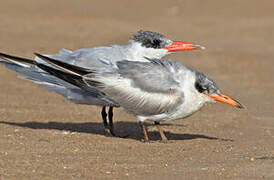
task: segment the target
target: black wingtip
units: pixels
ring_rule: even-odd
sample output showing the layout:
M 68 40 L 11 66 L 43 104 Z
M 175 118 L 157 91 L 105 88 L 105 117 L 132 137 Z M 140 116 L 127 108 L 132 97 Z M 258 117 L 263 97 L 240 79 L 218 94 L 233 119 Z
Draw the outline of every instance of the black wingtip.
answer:
M 85 82 L 83 81 L 81 76 L 79 76 L 66 72 L 53 68 L 43 64 L 38 64 L 37 66 L 41 69 L 56 77 L 65 81 L 71 84 L 81 88 L 83 85 L 84 87 Z
M 89 74 L 91 71 L 88 69 L 80 67 L 63 62 L 46 56 L 42 55 L 38 53 L 34 53 L 35 55 L 43 60 L 48 63 L 54 66 L 70 73 L 76 74 L 81 76 L 84 75 Z
M 0 57 L 1 57 L 5 60 L 10 60 L 8 59 L 12 60 L 22 63 L 30 64 L 35 65 L 36 63 L 35 61 L 28 59 L 20 57 L 10 55 L 3 53 L 0 52 Z

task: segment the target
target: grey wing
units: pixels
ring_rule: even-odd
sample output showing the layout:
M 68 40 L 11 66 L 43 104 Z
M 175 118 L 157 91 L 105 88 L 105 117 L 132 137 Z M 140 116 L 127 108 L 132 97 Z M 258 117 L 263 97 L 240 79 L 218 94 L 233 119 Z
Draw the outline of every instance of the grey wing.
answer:
M 154 62 L 150 63 L 126 61 L 121 61 L 117 63 L 118 69 L 116 70 L 106 70 L 84 76 L 84 80 L 88 84 L 94 86 L 111 98 L 118 104 L 126 110 L 136 115 L 144 115 L 142 116 L 157 115 L 174 110 L 183 102 L 183 92 L 180 91 L 179 84 L 175 79 L 173 75 L 174 68 L 167 63 L 163 63 Z
M 138 62 L 122 61 L 117 62 L 117 65 L 119 69 L 119 74 L 123 77 L 127 78 L 132 79 L 132 85 L 148 92 L 166 92 L 177 87 L 180 84 L 175 80 L 173 71 L 176 71 L 174 64 L 170 64 L 169 61 L 160 60 L 156 59 L 147 59 L 151 61 L 150 63 Z
M 110 61 L 110 62 L 114 62 L 118 60 L 127 59 L 126 54 L 123 47 L 118 45 L 113 45 L 115 46 L 104 46 L 91 48 L 79 49 L 74 51 L 64 50 L 66 49 L 60 50 L 58 54 L 46 55 L 45 56 L 73 65 L 86 68 L 101 68 L 106 66 L 102 60 L 102 59 Z M 48 65 L 48 64 L 43 61 L 38 57 L 36 55 L 35 59 L 37 62 L 42 63 Z

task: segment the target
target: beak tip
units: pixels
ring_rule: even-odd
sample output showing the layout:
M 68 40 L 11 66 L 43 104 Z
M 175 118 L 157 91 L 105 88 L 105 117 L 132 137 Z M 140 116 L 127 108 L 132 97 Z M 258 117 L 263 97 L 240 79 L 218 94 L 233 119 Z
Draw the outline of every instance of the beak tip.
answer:
M 209 96 L 214 100 L 217 101 L 230 105 L 234 107 L 236 107 L 240 109 L 245 109 L 247 108 L 238 101 L 222 93 L 219 95 L 213 94 Z
M 240 109 L 246 109 L 246 107 L 240 104 L 239 105 L 238 103 L 236 107 Z
M 246 107 L 237 101 L 236 102 L 236 107 L 240 109 L 246 109 Z
M 207 48 L 203 46 L 200 47 L 201 50 L 205 50 Z
M 193 45 L 193 48 L 196 49 L 205 50 L 206 48 L 206 47 L 199 45 Z

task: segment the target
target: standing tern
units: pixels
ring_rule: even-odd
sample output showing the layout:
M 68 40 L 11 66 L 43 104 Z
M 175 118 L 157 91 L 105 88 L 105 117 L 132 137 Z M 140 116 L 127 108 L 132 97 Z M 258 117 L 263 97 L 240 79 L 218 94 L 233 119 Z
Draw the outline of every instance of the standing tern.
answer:
M 149 141 L 147 130 L 144 124 L 145 121 L 152 120 L 158 129 L 163 142 L 167 142 L 167 139 L 160 125 L 160 121 L 167 121 L 179 119 L 187 117 L 199 110 L 205 103 L 218 101 L 239 108 L 245 108 L 239 102 L 224 94 L 220 91 L 215 82 L 201 73 L 190 70 L 178 62 L 156 59 L 147 59 L 147 62 L 122 60 L 115 63 L 115 67 L 110 61 L 104 68 L 83 68 L 65 63 L 39 54 L 35 54 L 40 58 L 61 70 L 47 66 L 38 64 L 39 67 L 51 74 L 81 88 L 88 89 L 89 86 L 98 90 L 99 97 L 109 102 L 109 106 L 119 107 L 137 117 L 143 131 L 145 141 Z
M 204 49 L 204 47 L 187 42 L 172 41 L 161 34 L 154 32 L 141 30 L 132 36 L 128 45 L 116 45 L 96 47 L 92 48 L 80 49 L 73 51 L 62 49 L 58 54 L 46 55 L 45 56 L 56 59 L 63 62 L 85 68 L 103 68 L 107 66 L 106 64 L 110 63 L 115 64 L 115 62 L 126 59 L 127 60 L 142 61 L 146 62 L 148 58 L 161 58 L 171 53 L 178 51 L 200 49 Z M 1 58 L 9 61 L 9 63 L 5 62 L 0 62 L 5 66 L 24 75 L 23 79 L 29 80 L 45 87 L 50 91 L 52 91 L 62 95 L 67 99 L 75 103 L 80 104 L 96 105 L 103 106 L 101 113 L 106 133 L 108 132 L 114 135 L 113 122 L 113 108 L 111 105 L 107 114 L 106 111 L 106 106 L 110 104 L 103 99 L 99 98 L 97 89 L 93 88 L 85 89 L 77 87 L 50 75 L 46 72 L 37 67 L 35 63 L 47 64 L 38 57 L 36 56 L 34 61 L 27 59 L 13 56 L 2 53 L 0 53 Z M 109 119 L 109 125 L 107 122 L 107 115 Z M 104 61 L 100 60 L 104 59 Z

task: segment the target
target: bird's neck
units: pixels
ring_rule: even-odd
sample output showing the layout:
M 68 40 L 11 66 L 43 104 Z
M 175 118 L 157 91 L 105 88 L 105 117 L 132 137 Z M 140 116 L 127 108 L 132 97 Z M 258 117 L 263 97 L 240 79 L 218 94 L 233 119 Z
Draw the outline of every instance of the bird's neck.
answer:
M 184 90 L 184 103 L 182 104 L 178 113 L 181 112 L 182 112 L 185 117 L 186 117 L 192 114 L 200 109 L 205 103 L 209 102 L 209 98 L 205 95 L 201 93 L 200 93 L 196 90 L 194 85 L 195 81 L 195 72 L 191 71 L 185 71 L 184 74 L 184 79 L 181 81 L 183 82 L 181 85 Z

